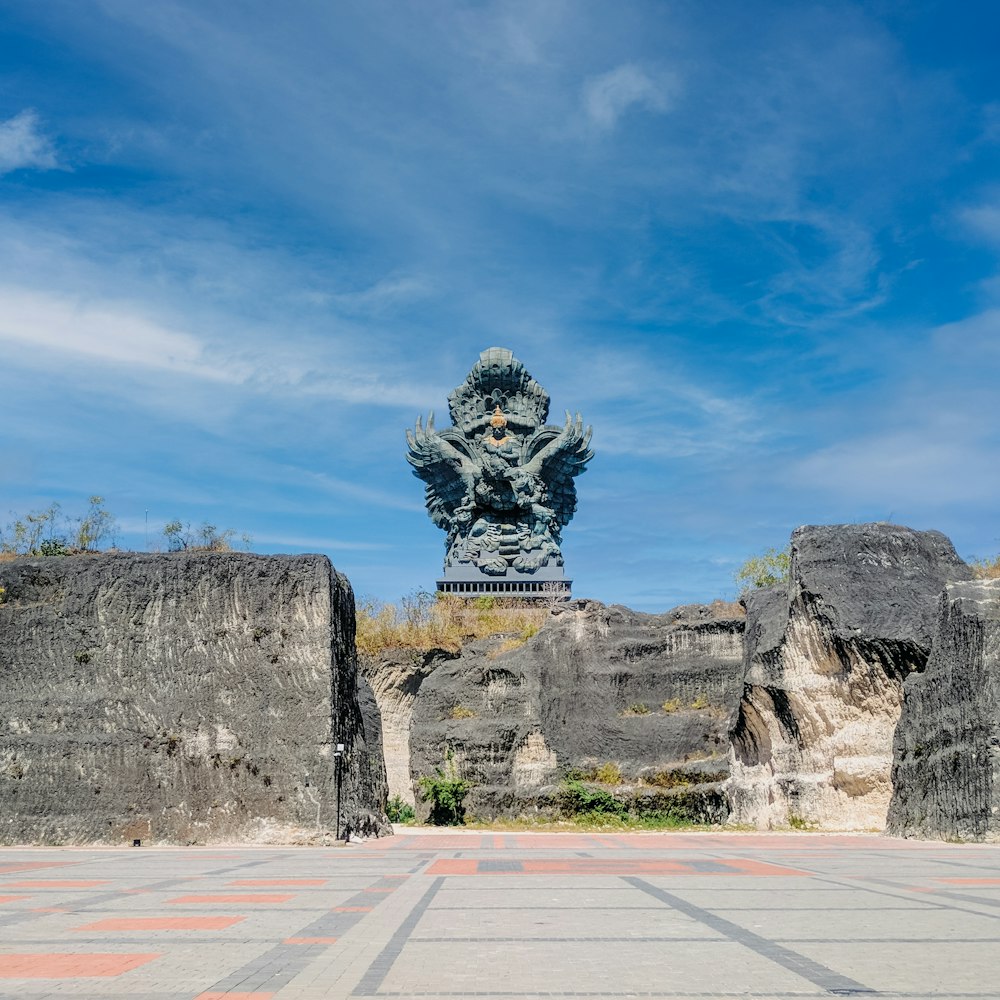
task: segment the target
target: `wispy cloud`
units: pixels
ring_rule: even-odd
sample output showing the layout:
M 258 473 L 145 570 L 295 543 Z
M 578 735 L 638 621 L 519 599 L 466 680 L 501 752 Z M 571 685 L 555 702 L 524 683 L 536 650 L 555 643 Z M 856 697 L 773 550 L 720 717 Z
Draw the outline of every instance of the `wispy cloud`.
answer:
M 110 363 L 171 370 L 214 380 L 225 380 L 233 376 L 204 365 L 202 344 L 193 336 L 158 325 L 136 312 L 100 303 L 91 303 L 9 286 L 0 286 L 0 339 L 28 346 L 39 353 L 38 363 L 48 363 L 40 356 L 72 354 Z
M 47 170 L 56 168 L 58 164 L 55 151 L 50 140 L 41 131 L 38 115 L 33 109 L 26 109 L 8 120 L 0 122 L 0 175 L 22 169 L 36 169 Z
M 991 243 L 1000 244 L 1000 200 L 963 208 L 959 210 L 958 217 L 961 224 L 974 235 Z
M 586 80 L 582 89 L 582 102 L 585 113 L 592 123 L 602 129 L 611 130 L 623 115 L 633 108 L 640 108 L 655 113 L 666 113 L 679 86 L 676 74 L 660 71 L 654 76 L 639 66 L 629 63 Z

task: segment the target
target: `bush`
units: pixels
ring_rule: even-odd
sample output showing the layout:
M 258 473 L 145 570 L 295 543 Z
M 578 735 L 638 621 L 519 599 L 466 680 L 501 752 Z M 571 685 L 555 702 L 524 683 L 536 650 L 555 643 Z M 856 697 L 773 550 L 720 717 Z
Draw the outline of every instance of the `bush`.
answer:
M 604 784 L 611 785 L 620 785 L 624 779 L 620 768 L 618 764 L 614 762 L 606 762 L 591 772 L 591 780 Z
M 567 779 L 562 783 L 559 794 L 559 805 L 564 814 L 570 817 L 587 818 L 597 816 L 610 816 L 622 818 L 627 814 L 627 807 L 606 790 L 590 788 L 578 780 Z
M 622 714 L 625 716 L 640 716 L 650 714 L 650 708 L 644 703 L 633 703 L 626 707 Z
M 666 714 L 671 714 L 679 711 L 682 706 L 681 699 L 676 697 L 666 700 L 661 706 L 662 711 Z
M 412 823 L 415 819 L 415 812 L 413 807 L 407 803 L 398 794 L 387 801 L 386 814 L 390 822 L 404 824 Z
M 429 821 L 434 825 L 456 826 L 464 824 L 465 816 L 464 799 L 471 787 L 470 783 L 459 776 L 453 752 L 449 749 L 445 755 L 443 766 L 436 768 L 434 776 L 424 776 L 419 778 L 418 783 L 423 801 L 431 803 Z
M 788 550 L 780 550 L 770 548 L 760 555 L 749 558 L 734 574 L 734 579 L 740 586 L 741 595 L 755 589 L 788 583 L 790 571 L 790 554 Z

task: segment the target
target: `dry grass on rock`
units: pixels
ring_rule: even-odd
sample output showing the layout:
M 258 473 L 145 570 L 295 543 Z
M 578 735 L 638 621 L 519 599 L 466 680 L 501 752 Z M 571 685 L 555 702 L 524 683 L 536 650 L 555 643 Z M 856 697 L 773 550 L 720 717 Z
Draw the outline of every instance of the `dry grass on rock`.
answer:
M 468 600 L 449 595 L 419 593 L 402 599 L 399 605 L 383 603 L 370 598 L 359 599 L 357 606 L 357 648 L 363 655 L 377 655 L 385 649 L 398 648 L 417 650 L 444 649 L 457 652 L 467 642 L 496 635 L 515 634 L 506 651 L 516 648 L 538 632 L 550 612 L 546 606 L 531 606 L 513 599 L 485 597 Z

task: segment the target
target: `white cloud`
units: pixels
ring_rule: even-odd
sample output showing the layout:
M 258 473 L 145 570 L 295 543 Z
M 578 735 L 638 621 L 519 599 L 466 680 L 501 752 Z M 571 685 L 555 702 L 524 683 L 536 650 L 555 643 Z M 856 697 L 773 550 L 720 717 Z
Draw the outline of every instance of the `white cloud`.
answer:
M 202 344 L 191 335 L 165 328 L 131 311 L 105 304 L 94 304 L 18 288 L 0 286 L 0 341 L 19 343 L 47 352 L 81 355 L 100 361 L 192 373 L 208 378 L 225 380 L 227 376 L 204 365 Z
M 50 141 L 39 130 L 38 116 L 33 110 L 27 109 L 12 118 L 0 123 L 0 175 L 24 168 L 51 169 L 58 167 L 57 160 Z
M 660 74 L 657 80 L 636 65 L 628 63 L 608 72 L 589 79 L 584 84 L 582 97 L 584 109 L 590 121 L 602 129 L 612 129 L 622 115 L 634 106 L 644 107 L 649 111 L 663 113 L 669 110 L 678 83 L 674 74 Z

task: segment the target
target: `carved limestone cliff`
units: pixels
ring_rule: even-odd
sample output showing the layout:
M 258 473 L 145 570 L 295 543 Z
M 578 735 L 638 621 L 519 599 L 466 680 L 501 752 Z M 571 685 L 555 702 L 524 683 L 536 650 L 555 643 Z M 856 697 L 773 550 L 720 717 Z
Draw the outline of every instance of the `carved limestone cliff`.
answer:
M 798 528 L 791 537 L 791 578 L 787 589 L 758 591 L 748 597 L 744 689 L 732 733 L 731 776 L 728 787 L 732 820 L 765 828 L 803 822 L 827 829 L 883 829 L 889 802 L 893 735 L 901 708 L 903 678 L 926 664 L 937 600 L 947 580 L 966 579 L 971 574 L 944 534 L 879 523 Z
M 374 655 L 359 654 L 360 669 L 373 694 L 373 723 L 368 723 L 366 714 L 366 731 L 372 731 L 377 724 L 384 758 L 389 798 L 398 797 L 411 805 L 415 805 L 415 794 L 410 772 L 410 756 L 411 722 L 414 704 L 422 683 L 438 663 L 448 659 L 452 655 L 442 650 L 423 652 L 396 648 Z
M 893 794 L 888 813 L 888 833 L 907 836 L 1000 842 L 1000 580 L 979 580 L 950 584 L 940 600 L 937 625 L 930 657 L 924 671 L 908 677 L 904 686 L 904 704 L 894 743 Z
M 687 606 L 658 616 L 591 601 L 575 601 L 554 609 L 541 631 L 525 641 L 500 637 L 472 642 L 459 655 L 439 654 L 411 670 L 396 687 L 396 708 L 384 706 L 387 688 L 374 681 L 377 696 L 382 691 L 383 718 L 411 711 L 409 777 L 432 774 L 450 749 L 473 787 L 467 802 L 470 813 L 485 817 L 523 812 L 550 806 L 556 783 L 570 771 L 592 772 L 603 765 L 617 765 L 626 783 L 660 775 L 709 819 L 724 819 L 726 807 L 720 783 L 727 773 L 726 731 L 740 694 L 742 609 L 735 605 Z M 405 690 L 423 674 L 415 700 Z M 649 793 L 663 791 L 654 784 L 642 786 Z
M 357 695 L 353 597 L 348 583 L 323 556 L 259 556 L 239 553 L 171 554 L 110 553 L 98 556 L 53 557 L 0 563 L 0 701 L 0 843 L 63 843 L 143 841 L 189 843 L 232 839 L 289 842 L 334 832 L 334 743 L 346 744 L 342 789 L 342 823 L 359 834 L 384 831 L 385 782 L 379 747 L 367 745 Z

